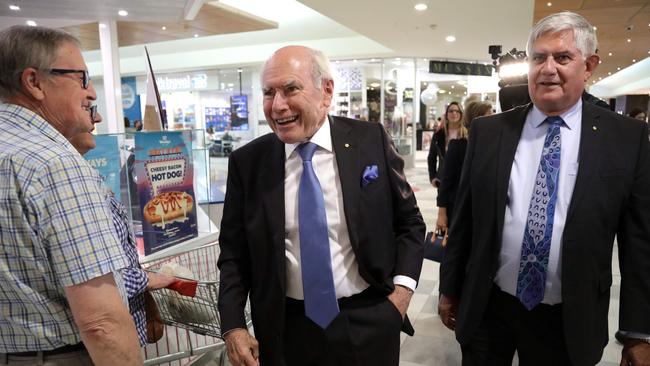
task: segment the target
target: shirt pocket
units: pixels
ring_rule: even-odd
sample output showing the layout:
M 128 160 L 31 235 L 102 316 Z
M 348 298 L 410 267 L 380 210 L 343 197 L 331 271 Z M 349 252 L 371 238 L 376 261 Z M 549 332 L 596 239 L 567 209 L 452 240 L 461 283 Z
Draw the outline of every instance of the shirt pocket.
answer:
M 567 208 L 570 203 L 573 193 L 578 172 L 579 163 L 575 162 L 576 163 L 571 163 L 567 170 L 566 175 L 566 184 L 560 183 L 564 188 L 562 198 L 562 202 Z

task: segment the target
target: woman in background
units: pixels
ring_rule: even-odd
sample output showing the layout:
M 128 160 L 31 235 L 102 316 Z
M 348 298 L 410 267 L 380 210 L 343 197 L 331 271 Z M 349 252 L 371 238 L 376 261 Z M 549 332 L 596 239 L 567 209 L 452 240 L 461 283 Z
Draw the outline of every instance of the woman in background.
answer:
M 439 175 L 440 179 L 440 184 L 437 197 L 438 217 L 436 225 L 436 229 L 440 231 L 447 232 L 449 225 L 449 220 L 453 214 L 453 209 L 467 146 L 469 126 L 472 121 L 476 118 L 492 114 L 492 105 L 486 102 L 474 101 L 467 105 L 463 122 L 460 126 L 458 133 L 458 138 L 450 140 L 448 146 L 444 164 Z
M 452 102 L 447 106 L 441 126 L 433 135 L 427 160 L 428 164 L 429 180 L 434 187 L 438 188 L 440 184 L 440 180 L 438 176 L 441 169 L 446 152 L 450 141 L 454 139 L 458 138 L 462 123 L 461 123 L 463 112 L 458 102 Z

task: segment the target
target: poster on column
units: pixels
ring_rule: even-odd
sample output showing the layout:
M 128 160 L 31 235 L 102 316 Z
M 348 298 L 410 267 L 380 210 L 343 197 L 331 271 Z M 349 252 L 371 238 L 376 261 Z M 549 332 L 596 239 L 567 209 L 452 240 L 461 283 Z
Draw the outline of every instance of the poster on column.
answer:
M 144 255 L 148 255 L 182 242 L 198 235 L 196 213 L 197 209 L 193 187 L 193 171 L 191 153 L 191 131 L 161 131 L 157 132 L 140 133 L 135 135 L 135 170 L 140 207 L 143 213 L 142 228 Z
M 118 142 L 118 136 L 112 135 L 95 135 L 95 141 L 96 147 L 84 154 L 84 158 L 97 170 L 107 186 L 111 189 L 118 201 L 121 199 L 120 184 L 120 154 Z

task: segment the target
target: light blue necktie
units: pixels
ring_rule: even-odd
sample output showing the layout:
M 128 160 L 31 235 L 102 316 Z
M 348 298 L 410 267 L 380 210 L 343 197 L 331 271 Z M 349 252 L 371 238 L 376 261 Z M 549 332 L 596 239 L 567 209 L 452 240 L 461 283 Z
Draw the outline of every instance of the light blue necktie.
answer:
M 334 286 L 326 214 L 323 194 L 319 182 L 312 165 L 312 158 L 317 146 L 310 142 L 299 145 L 297 149 L 303 161 L 303 169 L 299 189 L 299 231 L 301 258 L 301 265 L 305 310 L 306 316 L 325 329 L 338 314 L 339 310 Z
M 552 238 L 554 214 L 558 191 L 557 187 L 560 166 L 561 148 L 561 138 L 560 129 L 563 122 L 562 118 L 558 116 L 545 118 L 549 125 L 536 177 L 535 184 L 529 208 L 524 235 L 517 284 L 517 296 L 521 302 L 529 311 L 541 302 L 544 296 L 546 277 Z

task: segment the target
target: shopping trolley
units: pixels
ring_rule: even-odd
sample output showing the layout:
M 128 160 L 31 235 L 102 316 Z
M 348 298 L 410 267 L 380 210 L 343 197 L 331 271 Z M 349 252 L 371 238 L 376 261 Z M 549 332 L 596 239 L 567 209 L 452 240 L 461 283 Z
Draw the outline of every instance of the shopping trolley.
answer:
M 226 350 L 224 342 L 221 337 L 220 320 L 217 309 L 218 293 L 218 270 L 216 265 L 219 254 L 219 247 L 217 243 L 211 243 L 197 248 L 142 264 L 145 269 L 155 271 L 166 263 L 174 262 L 181 266 L 190 269 L 198 283 L 195 297 L 184 296 L 167 288 L 151 291 L 152 295 L 156 302 L 165 326 L 165 335 L 158 343 L 149 345 L 145 349 L 145 360 L 144 365 L 155 365 L 166 363 L 177 365 L 184 365 L 193 361 L 198 356 L 211 351 L 220 354 L 220 364 L 224 364 Z M 245 313 L 248 327 L 251 325 L 249 304 L 247 304 Z

